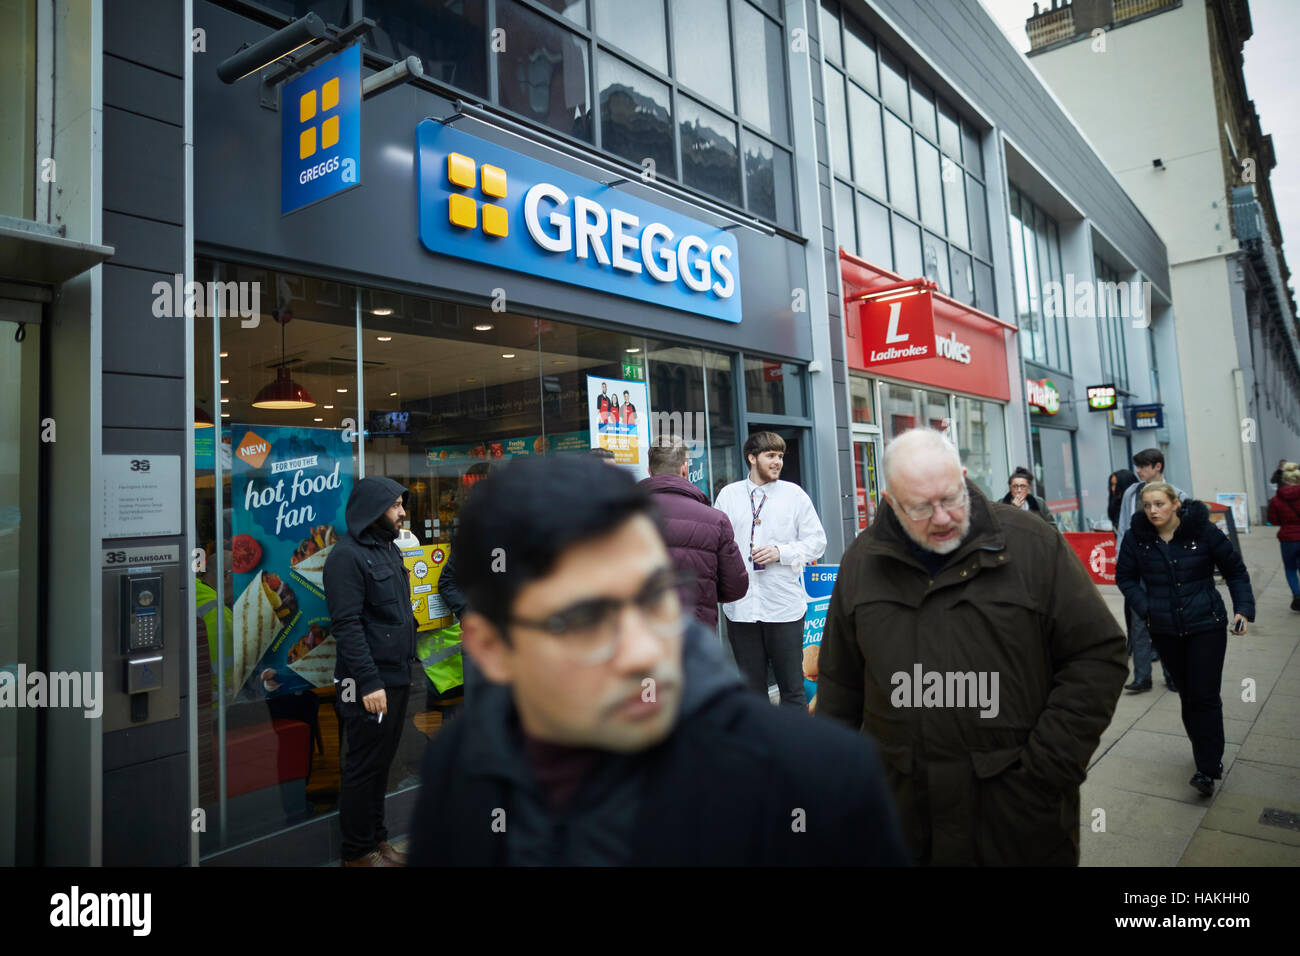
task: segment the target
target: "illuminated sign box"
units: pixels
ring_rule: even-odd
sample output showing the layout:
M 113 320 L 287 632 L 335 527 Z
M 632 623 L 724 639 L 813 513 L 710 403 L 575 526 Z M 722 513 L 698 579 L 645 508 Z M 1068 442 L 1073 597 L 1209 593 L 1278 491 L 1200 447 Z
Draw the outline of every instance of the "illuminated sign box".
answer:
M 1163 404 L 1157 404 L 1135 405 L 1130 407 L 1131 427 L 1135 430 L 1145 430 L 1162 428 L 1164 424 L 1163 419 Z
M 1087 403 L 1090 411 L 1107 411 L 1117 408 L 1117 392 L 1114 385 L 1087 386 Z

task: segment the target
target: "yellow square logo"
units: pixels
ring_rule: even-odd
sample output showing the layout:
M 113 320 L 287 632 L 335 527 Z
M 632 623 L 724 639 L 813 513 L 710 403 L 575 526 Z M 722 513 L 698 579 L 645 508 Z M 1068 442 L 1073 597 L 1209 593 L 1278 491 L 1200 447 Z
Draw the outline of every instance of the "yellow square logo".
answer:
M 305 123 L 314 117 L 316 113 L 316 91 L 313 89 L 300 96 L 299 107 L 300 123 Z
M 328 111 L 337 107 L 339 103 L 340 80 L 337 76 L 328 81 L 322 86 L 321 95 L 321 108 L 322 112 Z
M 477 203 L 471 198 L 461 194 L 452 194 L 449 198 L 449 219 L 452 224 L 468 229 L 474 229 L 477 225 Z
M 505 198 L 507 194 L 507 181 L 505 171 L 499 167 L 485 163 L 481 168 L 481 190 L 486 195 L 498 198 Z
M 508 222 L 505 207 L 489 204 L 484 204 L 482 212 L 483 230 L 487 234 L 499 237 L 506 237 L 508 233 Z
M 339 142 L 340 117 L 336 115 L 324 121 L 321 126 L 321 149 L 332 147 Z
M 313 126 L 301 131 L 299 138 L 299 158 L 304 159 L 312 155 L 316 152 L 316 128 Z
M 476 184 L 476 165 L 472 159 L 462 154 L 452 152 L 448 156 L 448 178 L 452 184 L 465 188 L 473 188 Z

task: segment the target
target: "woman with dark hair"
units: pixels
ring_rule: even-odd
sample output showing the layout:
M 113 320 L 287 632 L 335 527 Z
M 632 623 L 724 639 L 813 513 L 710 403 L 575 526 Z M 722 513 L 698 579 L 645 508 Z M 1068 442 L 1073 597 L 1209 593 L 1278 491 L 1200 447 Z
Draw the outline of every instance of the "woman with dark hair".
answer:
M 1055 526 L 1055 518 L 1044 500 L 1032 494 L 1033 473 L 1023 466 L 1017 466 L 1008 481 L 1008 493 L 1002 498 L 1001 502 L 1036 514 L 1049 524 Z
M 1125 490 L 1133 484 L 1139 481 L 1138 477 L 1130 469 L 1121 469 L 1112 473 L 1109 477 L 1108 515 L 1113 529 L 1118 533 L 1120 529 L 1118 525 L 1122 500 Z
M 1278 491 L 1268 505 L 1268 523 L 1280 526 L 1277 536 L 1280 544 L 1285 576 L 1293 596 L 1290 607 L 1294 611 L 1300 611 L 1300 464 L 1285 461 L 1276 472 Z
M 1179 687 L 1182 721 L 1192 745 L 1196 772 L 1188 783 L 1205 796 L 1213 794 L 1214 780 L 1221 778 L 1224 735 L 1220 688 L 1227 641 L 1228 614 L 1213 581 L 1216 568 L 1223 574 L 1233 602 L 1233 634 L 1245 634 L 1246 622 L 1254 619 L 1255 605 L 1247 569 L 1227 538 L 1210 519 L 1206 504 L 1192 499 L 1180 504 L 1177 490 L 1164 481 L 1150 481 L 1140 490 L 1140 506 L 1122 543 L 1116 570 L 1117 583 L 1138 618 L 1145 621 L 1162 662 Z

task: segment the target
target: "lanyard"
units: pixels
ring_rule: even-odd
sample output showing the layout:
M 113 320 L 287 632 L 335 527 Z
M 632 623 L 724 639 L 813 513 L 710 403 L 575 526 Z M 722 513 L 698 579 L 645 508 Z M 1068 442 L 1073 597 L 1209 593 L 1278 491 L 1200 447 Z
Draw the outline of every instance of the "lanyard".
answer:
M 751 506 L 751 511 L 752 519 L 750 541 L 750 553 L 752 556 L 755 534 L 755 529 L 761 522 L 761 512 L 766 502 L 766 493 L 760 488 L 749 491 L 749 502 Z M 762 497 L 757 508 L 754 507 L 753 496 L 753 490 L 759 491 Z

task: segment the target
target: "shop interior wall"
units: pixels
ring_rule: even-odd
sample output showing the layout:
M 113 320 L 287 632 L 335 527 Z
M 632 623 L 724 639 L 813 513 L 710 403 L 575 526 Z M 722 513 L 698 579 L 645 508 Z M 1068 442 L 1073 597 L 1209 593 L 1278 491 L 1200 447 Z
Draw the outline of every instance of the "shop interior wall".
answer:
M 428 116 L 445 117 L 454 113 L 453 101 L 408 83 L 363 102 L 361 186 L 284 217 L 280 213 L 280 113 L 260 107 L 258 85 L 252 78 L 227 86 L 216 77 L 214 61 L 200 61 L 195 76 L 195 242 L 207 248 L 237 250 L 274 261 L 312 263 L 364 283 L 381 276 L 427 294 L 437 289 L 468 302 L 487 305 L 495 289 L 504 288 L 508 306 L 556 316 L 575 315 L 631 327 L 802 360 L 812 358 L 808 313 L 793 311 L 792 289 L 808 287 L 801 244 L 782 237 L 767 237 L 746 227 L 735 228 L 744 319 L 736 325 L 516 273 L 506 273 L 468 261 L 434 256 L 419 243 L 414 146 L 416 125 Z M 209 50 L 231 50 L 271 33 L 269 28 L 209 2 L 195 3 L 195 20 L 206 28 Z M 610 173 L 468 118 L 457 123 L 457 128 L 592 179 L 607 179 Z M 706 222 L 726 227 L 726 220 L 632 181 L 616 189 Z

